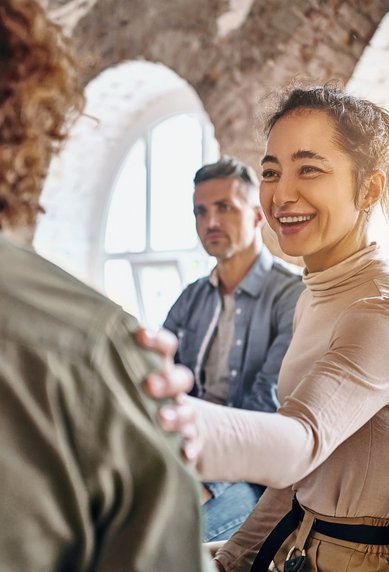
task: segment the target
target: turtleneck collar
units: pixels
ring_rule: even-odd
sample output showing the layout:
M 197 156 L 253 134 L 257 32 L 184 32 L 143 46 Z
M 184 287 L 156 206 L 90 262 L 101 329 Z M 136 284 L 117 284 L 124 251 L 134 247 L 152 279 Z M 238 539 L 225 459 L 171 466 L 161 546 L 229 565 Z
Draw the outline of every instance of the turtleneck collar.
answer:
M 375 278 L 380 270 L 388 269 L 387 265 L 380 255 L 380 251 L 379 247 L 376 243 L 372 243 L 371 245 L 355 253 L 350 257 L 323 271 L 311 273 L 305 268 L 303 275 L 303 281 L 314 296 L 321 296 L 337 294 L 347 290 Z

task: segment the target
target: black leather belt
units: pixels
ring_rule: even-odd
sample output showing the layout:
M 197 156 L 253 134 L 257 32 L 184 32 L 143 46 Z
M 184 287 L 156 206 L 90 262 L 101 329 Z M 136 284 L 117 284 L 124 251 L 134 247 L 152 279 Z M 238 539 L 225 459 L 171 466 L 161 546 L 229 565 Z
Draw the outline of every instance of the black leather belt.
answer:
M 312 526 L 312 530 L 327 536 L 341 540 L 355 543 L 377 545 L 389 545 L 389 526 L 382 526 L 336 523 L 315 519 Z M 258 553 L 251 568 L 251 572 L 268 572 L 268 568 L 274 557 L 286 539 L 298 526 L 304 516 L 304 511 L 296 499 L 293 499 L 292 508 L 275 527 L 266 539 Z

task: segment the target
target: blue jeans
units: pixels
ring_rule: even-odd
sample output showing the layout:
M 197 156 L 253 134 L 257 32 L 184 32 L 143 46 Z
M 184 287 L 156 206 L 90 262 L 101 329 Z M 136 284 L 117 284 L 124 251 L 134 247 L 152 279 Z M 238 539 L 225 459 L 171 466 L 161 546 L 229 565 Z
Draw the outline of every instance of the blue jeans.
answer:
M 238 529 L 250 513 L 257 503 L 265 488 L 264 486 L 243 482 L 235 483 L 219 483 L 224 485 L 214 498 L 209 499 L 202 507 L 203 527 L 203 542 L 226 540 Z M 209 487 L 213 491 L 213 488 Z

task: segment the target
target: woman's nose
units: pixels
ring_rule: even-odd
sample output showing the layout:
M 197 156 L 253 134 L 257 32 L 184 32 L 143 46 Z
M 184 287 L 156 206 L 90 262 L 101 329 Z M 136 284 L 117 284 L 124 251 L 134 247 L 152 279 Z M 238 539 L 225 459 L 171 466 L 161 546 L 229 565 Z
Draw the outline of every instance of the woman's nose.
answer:
M 298 201 L 299 194 L 296 182 L 293 178 L 290 178 L 285 176 L 281 176 L 278 181 L 275 188 L 273 196 L 273 203 L 277 206 L 281 206 L 287 203 L 293 203 Z

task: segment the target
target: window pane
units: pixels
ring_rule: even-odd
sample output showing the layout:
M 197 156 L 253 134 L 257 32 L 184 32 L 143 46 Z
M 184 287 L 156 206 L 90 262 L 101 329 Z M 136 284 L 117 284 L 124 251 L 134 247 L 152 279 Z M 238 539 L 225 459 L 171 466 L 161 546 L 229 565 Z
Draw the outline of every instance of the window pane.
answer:
M 178 268 L 177 263 L 173 262 L 166 262 L 147 265 L 134 265 L 134 270 L 137 274 L 137 279 L 139 282 L 139 289 L 142 295 L 143 313 L 143 319 L 148 326 L 152 328 L 157 329 L 161 326 L 170 308 L 175 301 L 182 290 L 182 284 Z
M 131 148 L 119 172 L 115 182 L 107 222 L 105 240 L 105 249 L 107 253 L 122 252 L 140 252 L 145 250 L 146 242 L 146 177 L 145 154 L 145 143 L 143 139 L 137 141 Z
M 108 297 L 123 307 L 127 311 L 139 319 L 140 319 L 140 314 L 137 299 L 135 286 L 130 264 L 124 260 L 110 260 L 105 263 L 104 271 L 105 291 Z
M 168 119 L 157 125 L 152 132 L 151 149 L 151 248 L 156 251 L 189 249 L 195 247 L 197 243 L 197 237 L 192 209 L 193 179 L 195 173 L 202 163 L 202 130 L 200 122 L 195 118 L 188 115 L 180 115 Z

